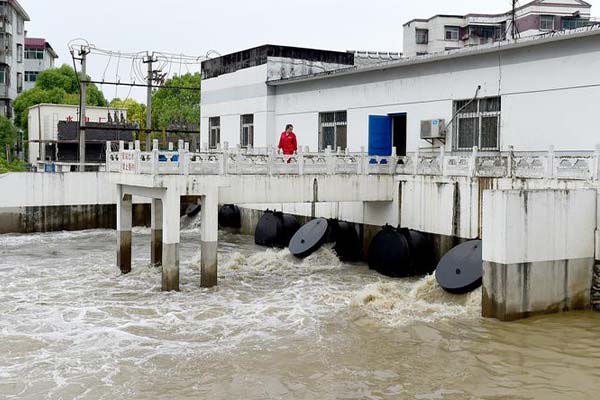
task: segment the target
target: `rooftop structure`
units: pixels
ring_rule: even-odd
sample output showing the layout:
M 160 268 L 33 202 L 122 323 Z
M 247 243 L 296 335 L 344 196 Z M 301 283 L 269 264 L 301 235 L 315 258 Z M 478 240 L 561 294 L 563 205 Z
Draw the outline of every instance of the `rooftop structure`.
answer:
M 39 73 L 55 66 L 55 61 L 58 57 L 58 56 L 50 44 L 43 38 L 33 38 L 25 37 L 25 58 L 24 85 L 24 90 L 28 90 L 34 87 Z
M 581 0 L 534 0 L 515 9 L 513 25 L 513 14 L 512 10 L 499 14 L 436 15 L 427 19 L 414 19 L 404 24 L 404 55 L 411 56 L 427 54 L 502 41 L 513 37 L 522 38 L 552 31 L 573 29 L 582 27 L 594 22 L 590 18 L 591 4 Z

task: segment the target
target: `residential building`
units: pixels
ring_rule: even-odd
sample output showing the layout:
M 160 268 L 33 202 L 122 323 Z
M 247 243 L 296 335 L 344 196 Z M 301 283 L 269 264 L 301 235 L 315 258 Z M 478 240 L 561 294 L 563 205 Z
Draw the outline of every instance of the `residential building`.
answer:
M 15 0 L 9 0 L 5 1 L 0 1 L 0 115 L 6 116 L 12 118 L 13 114 L 12 107 L 12 103 L 19 93 L 23 92 L 24 74 L 24 52 L 25 30 L 25 22 L 30 20 L 29 16 L 20 4 Z
M 32 38 L 26 37 L 25 40 L 24 61 L 25 65 L 24 74 L 24 84 L 23 89 L 28 90 L 34 87 L 39 73 L 55 66 L 55 61 L 58 57 L 58 56 L 50 44 L 43 38 Z
M 439 151 L 442 146 L 447 153 L 472 151 L 473 147 L 488 151 L 547 151 L 551 146 L 558 151 L 594 150 L 599 141 L 594 122 L 597 106 L 600 102 L 600 84 L 595 73 L 600 67 L 600 26 L 590 26 L 549 35 L 528 37 L 517 42 L 507 41 L 421 57 L 408 58 L 362 67 L 349 66 L 353 59 L 345 53 L 310 51 L 310 57 L 280 48 L 289 58 L 271 57 L 263 54 L 240 52 L 203 62 L 203 95 L 201 101 L 202 140 L 213 146 L 227 141 L 231 147 L 253 143 L 255 147 L 274 146 L 286 124 L 293 124 L 300 145 L 309 146 L 312 151 L 329 147 L 358 151 L 363 147 L 372 154 L 389 155 L 394 147 L 398 155 L 419 151 Z M 325 71 L 309 67 L 315 59 L 337 61 L 338 69 Z M 291 64 L 298 73 L 293 75 L 282 73 Z M 253 134 L 252 141 L 246 138 L 246 132 Z
M 501 41 L 512 37 L 514 26 L 516 37 L 523 38 L 547 32 L 578 28 L 591 24 L 591 4 L 581 0 L 535 0 L 521 6 L 516 7 L 514 15 L 515 24 L 513 26 L 513 10 L 500 14 L 436 15 L 428 19 L 414 19 L 404 24 L 404 56 L 414 56 L 434 53 Z

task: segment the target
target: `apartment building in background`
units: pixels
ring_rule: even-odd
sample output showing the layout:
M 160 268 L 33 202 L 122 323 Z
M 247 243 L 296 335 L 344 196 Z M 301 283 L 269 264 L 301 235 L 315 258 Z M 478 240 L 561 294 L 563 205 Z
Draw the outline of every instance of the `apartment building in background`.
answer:
M 593 23 L 591 16 L 591 4 L 581 0 L 536 0 L 516 7 L 514 18 L 517 23 L 513 24 L 513 10 L 500 14 L 436 15 L 428 19 L 413 19 L 403 25 L 404 41 L 403 45 L 404 55 L 409 57 L 447 51 L 472 46 L 487 44 L 512 38 L 513 26 L 516 28 L 517 37 L 523 38 L 554 31 L 566 30 L 579 28 Z
M 54 68 L 56 60 L 58 56 L 50 44 L 43 38 L 33 38 L 25 37 L 24 64 L 24 90 L 28 90 L 34 87 L 39 73 L 50 68 Z
M 24 53 L 25 31 L 25 22 L 30 20 L 29 16 L 20 4 L 15 0 L 9 0 L 7 1 L 0 1 L 0 114 L 12 118 L 13 113 L 12 108 L 12 103 L 19 93 L 23 92 L 24 72 Z

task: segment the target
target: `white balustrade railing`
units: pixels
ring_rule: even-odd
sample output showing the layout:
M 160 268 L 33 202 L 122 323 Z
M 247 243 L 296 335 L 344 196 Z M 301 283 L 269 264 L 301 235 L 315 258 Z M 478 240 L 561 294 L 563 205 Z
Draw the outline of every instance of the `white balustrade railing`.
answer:
M 186 143 L 180 142 L 177 150 L 159 150 L 155 139 L 152 151 L 141 152 L 138 141 L 127 149 L 121 141 L 118 150 L 114 150 L 107 144 L 106 165 L 107 171 L 136 174 L 223 175 L 287 175 L 330 174 L 351 175 L 368 174 L 391 175 L 415 175 L 514 178 L 589 180 L 598 180 L 600 176 L 600 147 L 594 151 L 582 152 L 556 152 L 552 149 L 545 152 L 515 152 L 511 149 L 507 152 L 480 152 L 475 148 L 470 152 L 452 153 L 446 154 L 442 148 L 439 152 L 422 152 L 410 153 L 405 156 L 372 156 L 363 151 L 355 153 L 336 151 L 310 152 L 308 148 L 300 149 L 295 155 L 284 155 L 274 149 L 238 148 L 232 150 L 226 146 L 210 150 L 206 148 L 199 152 L 190 152 Z

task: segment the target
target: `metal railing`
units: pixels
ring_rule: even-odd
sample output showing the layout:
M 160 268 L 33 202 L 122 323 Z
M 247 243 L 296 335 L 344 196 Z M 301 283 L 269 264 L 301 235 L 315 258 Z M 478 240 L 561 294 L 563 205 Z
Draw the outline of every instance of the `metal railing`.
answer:
M 361 152 L 355 153 L 327 148 L 324 152 L 310 152 L 309 147 L 301 148 L 295 155 L 284 155 L 272 148 L 239 148 L 231 149 L 226 145 L 210 150 L 205 147 L 200 152 L 190 152 L 188 143 L 179 140 L 177 151 L 169 144 L 169 150 L 158 150 L 158 140 L 154 140 L 152 152 L 141 151 L 139 141 L 126 145 L 120 141 L 118 150 L 113 151 L 109 141 L 107 145 L 106 164 L 107 171 L 137 174 L 204 175 L 302 175 L 317 174 L 336 175 L 340 174 L 454 176 L 475 177 L 580 180 L 598 180 L 600 176 L 600 146 L 595 151 L 555 152 L 552 148 L 544 152 L 514 152 L 511 147 L 508 152 L 481 152 L 475 147 L 471 152 L 446 154 L 442 147 L 439 152 L 416 152 L 403 156 L 370 156 L 361 147 Z

